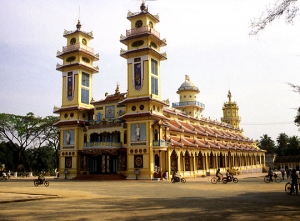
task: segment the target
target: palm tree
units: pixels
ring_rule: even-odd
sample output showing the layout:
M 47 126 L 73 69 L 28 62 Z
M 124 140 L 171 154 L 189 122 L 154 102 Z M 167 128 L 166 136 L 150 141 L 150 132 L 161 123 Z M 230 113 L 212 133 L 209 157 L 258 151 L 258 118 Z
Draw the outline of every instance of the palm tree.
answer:
M 264 134 L 264 135 L 260 137 L 260 140 L 258 144 L 259 148 L 266 150 L 269 153 L 274 153 L 275 149 L 275 144 L 273 140 L 266 134 Z
M 277 140 L 277 151 L 276 151 L 279 156 L 283 156 L 287 148 L 289 142 L 289 138 L 287 134 L 283 133 L 280 133 L 279 136 L 278 135 L 276 142 Z
M 300 155 L 300 141 L 298 137 L 297 136 L 293 136 L 289 138 L 288 150 L 286 154 L 287 155 Z

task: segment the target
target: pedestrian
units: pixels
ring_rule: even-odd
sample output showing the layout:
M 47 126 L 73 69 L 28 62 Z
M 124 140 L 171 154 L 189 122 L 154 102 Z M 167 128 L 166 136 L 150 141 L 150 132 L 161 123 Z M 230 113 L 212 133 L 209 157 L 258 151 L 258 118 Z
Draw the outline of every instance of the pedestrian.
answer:
M 284 180 L 285 174 L 285 169 L 282 167 L 280 171 L 281 171 L 282 179 L 283 180 Z
M 288 180 L 290 177 L 291 169 L 289 167 L 286 171 L 287 177 Z
M 294 188 L 296 189 L 296 193 L 298 196 L 298 175 L 296 173 L 296 169 L 292 169 L 291 176 L 291 182 L 292 180 L 291 186 L 291 190 L 290 194 L 292 194 L 294 192 Z

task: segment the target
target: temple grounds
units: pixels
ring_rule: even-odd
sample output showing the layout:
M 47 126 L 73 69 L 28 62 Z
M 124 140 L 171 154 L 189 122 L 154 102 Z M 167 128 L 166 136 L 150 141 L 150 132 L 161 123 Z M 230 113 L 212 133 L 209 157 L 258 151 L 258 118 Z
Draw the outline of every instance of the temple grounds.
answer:
M 48 177 L 50 187 L 41 186 L 35 187 L 31 178 L 13 178 L 9 181 L 0 181 L 0 220 L 101 220 L 260 220 L 300 220 L 300 195 L 287 195 L 284 191 L 285 180 L 280 183 L 263 183 L 263 174 L 238 175 L 239 183 L 215 184 L 210 183 L 210 177 L 200 178 L 188 178 L 186 183 L 177 183 L 173 184 L 169 181 L 132 180 L 124 181 L 84 181 L 58 180 Z

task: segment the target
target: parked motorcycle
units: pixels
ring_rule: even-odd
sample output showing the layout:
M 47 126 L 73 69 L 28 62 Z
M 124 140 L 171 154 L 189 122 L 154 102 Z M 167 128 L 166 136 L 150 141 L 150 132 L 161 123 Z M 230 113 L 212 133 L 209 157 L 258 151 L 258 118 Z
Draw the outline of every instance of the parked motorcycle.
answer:
M 228 177 L 223 177 L 222 181 L 224 185 L 225 184 L 228 182 L 238 183 L 238 179 L 235 177 L 233 176 L 229 179 L 226 178 Z
M 34 186 L 36 186 L 43 185 L 44 184 L 47 188 L 49 185 L 49 180 L 48 182 L 45 178 L 44 180 L 34 179 Z
M 181 174 L 180 176 L 173 176 L 171 179 L 171 181 L 172 183 L 179 182 L 185 183 L 186 181 L 186 179 L 182 177 L 181 178 Z

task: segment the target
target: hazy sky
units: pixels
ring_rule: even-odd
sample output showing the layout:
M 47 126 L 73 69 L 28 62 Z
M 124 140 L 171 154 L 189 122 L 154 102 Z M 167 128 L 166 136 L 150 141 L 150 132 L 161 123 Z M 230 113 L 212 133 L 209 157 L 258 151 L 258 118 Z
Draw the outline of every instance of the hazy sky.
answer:
M 300 95 L 292 91 L 287 82 L 299 85 L 300 59 L 300 16 L 295 18 L 293 26 L 286 24 L 283 18 L 275 21 L 257 36 L 249 36 L 251 19 L 259 17 L 268 5 L 274 3 L 274 0 L 160 0 L 156 1 L 147 1 L 150 13 L 160 15 L 160 22 L 156 28 L 162 38 L 167 38 L 167 46 L 161 49 L 161 53 L 166 51 L 168 59 L 161 62 L 162 99 L 169 99 L 171 103 L 179 101 L 179 95 L 175 93 L 185 79 L 185 75 L 189 75 L 191 80 L 201 90 L 197 100 L 206 105 L 202 115 L 220 121 L 223 103 L 227 101 L 228 89 L 232 94 L 232 100 L 237 102 L 241 119 L 241 127 L 248 138 L 259 139 L 263 134 L 267 134 L 275 140 L 280 133 L 285 133 L 289 136 L 299 136 L 299 132 L 293 121 L 296 114 L 295 108 L 300 106 Z M 94 39 L 91 44 L 96 53 L 100 53 L 100 60 L 93 65 L 98 65 L 100 70 L 93 78 L 93 100 L 103 99 L 105 92 L 113 93 L 119 82 L 121 91 L 125 93 L 127 84 L 126 60 L 120 57 L 120 48 L 127 49 L 120 41 L 120 34 L 126 35 L 126 29 L 130 29 L 130 22 L 126 19 L 128 10 L 138 12 L 141 1 L 131 0 L 92 0 L 86 1 L 72 0 L 0 0 L 0 71 L 1 75 L 0 86 L 0 112 L 24 115 L 29 112 L 42 116 L 53 115 L 53 106 L 61 106 L 61 72 L 56 71 L 56 64 L 63 62 L 56 57 L 56 52 L 68 43 L 62 34 L 64 30 L 74 30 L 79 17 L 84 31 L 93 31 Z

